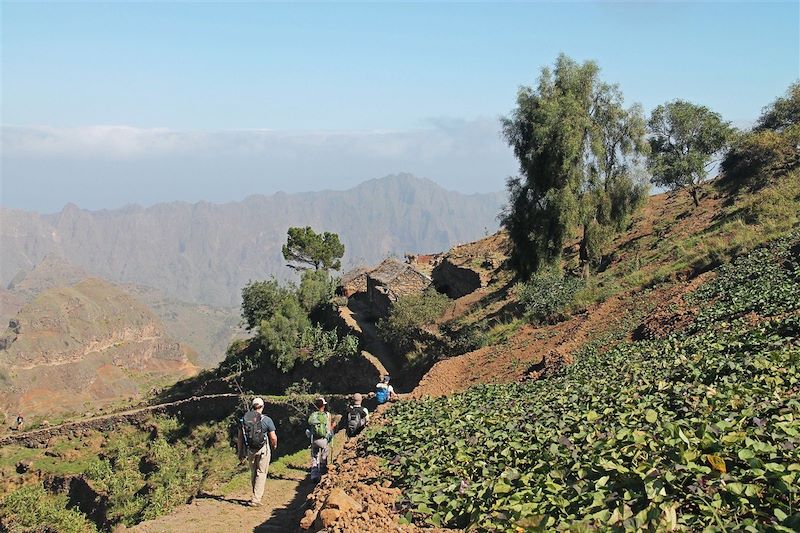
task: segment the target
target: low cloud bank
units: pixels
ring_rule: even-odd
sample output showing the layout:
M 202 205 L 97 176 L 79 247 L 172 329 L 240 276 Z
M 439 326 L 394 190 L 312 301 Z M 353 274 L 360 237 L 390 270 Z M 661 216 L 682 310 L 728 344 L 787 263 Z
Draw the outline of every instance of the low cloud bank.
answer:
M 234 131 L 181 131 L 159 128 L 144 129 L 125 126 L 93 126 L 74 128 L 4 126 L 2 130 L 2 205 L 45 212 L 57 211 L 68 201 L 90 209 L 118 207 L 132 202 L 145 205 L 172 200 L 224 202 L 238 200 L 250 194 L 350 188 L 365 180 L 399 172 L 408 172 L 432 179 L 447 188 L 469 193 L 501 190 L 507 176 L 517 171 L 511 151 L 500 138 L 496 119 L 483 118 L 474 120 L 430 119 L 429 127 L 412 130 L 360 131 L 295 131 L 248 130 Z

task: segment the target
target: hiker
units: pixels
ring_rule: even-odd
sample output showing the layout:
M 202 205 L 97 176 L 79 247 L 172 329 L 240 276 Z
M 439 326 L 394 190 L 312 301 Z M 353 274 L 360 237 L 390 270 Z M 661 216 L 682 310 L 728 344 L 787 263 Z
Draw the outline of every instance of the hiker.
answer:
M 359 393 L 355 393 L 352 397 L 353 404 L 348 407 L 346 420 L 347 422 L 346 429 L 348 437 L 353 437 L 359 433 L 366 425 L 369 419 L 369 413 L 368 409 L 362 406 L 363 396 Z
M 19 413 L 16 419 L 16 425 L 15 429 L 18 430 L 20 430 L 21 429 L 24 422 L 24 419 L 22 415 L 20 414 Z
M 309 428 L 306 432 L 307 436 L 311 439 L 311 458 L 312 458 L 310 475 L 313 482 L 319 481 L 322 475 L 327 472 L 327 464 L 329 452 L 329 444 L 333 435 L 333 427 L 330 413 L 326 412 L 327 402 L 322 396 L 314 400 L 316 411 L 309 416 L 308 421 Z
M 252 409 L 246 412 L 240 421 L 238 444 L 238 449 L 240 461 L 248 460 L 251 471 L 251 479 L 252 495 L 249 506 L 260 506 L 265 487 L 267 474 L 271 458 L 271 450 L 277 450 L 277 438 L 275 424 L 269 416 L 263 415 L 264 400 L 259 397 L 252 399 Z
M 388 401 L 396 401 L 397 396 L 390 382 L 390 375 L 385 375 L 382 380 L 376 385 L 375 398 L 378 404 L 382 404 Z

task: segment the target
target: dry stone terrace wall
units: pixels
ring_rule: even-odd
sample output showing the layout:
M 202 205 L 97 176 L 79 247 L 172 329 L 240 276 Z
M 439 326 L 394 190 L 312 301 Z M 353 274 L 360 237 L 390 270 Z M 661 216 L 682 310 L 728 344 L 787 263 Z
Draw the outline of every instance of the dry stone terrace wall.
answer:
M 0 437 L 0 446 L 15 444 L 33 448 L 45 447 L 52 438 L 63 436 L 79 436 L 84 432 L 92 430 L 106 433 L 121 425 L 143 426 L 155 415 L 176 416 L 186 423 L 198 423 L 223 420 L 236 411 L 239 398 L 239 394 L 217 394 L 190 398 L 173 402 L 145 407 L 125 412 L 106 415 L 18 433 L 14 433 Z M 271 400 L 268 396 L 265 400 L 265 413 L 274 419 L 280 433 L 291 415 L 289 406 L 284 402 Z M 341 413 L 346 410 L 348 398 L 344 395 L 327 395 L 330 411 Z M 313 407 L 309 398 L 308 413 Z

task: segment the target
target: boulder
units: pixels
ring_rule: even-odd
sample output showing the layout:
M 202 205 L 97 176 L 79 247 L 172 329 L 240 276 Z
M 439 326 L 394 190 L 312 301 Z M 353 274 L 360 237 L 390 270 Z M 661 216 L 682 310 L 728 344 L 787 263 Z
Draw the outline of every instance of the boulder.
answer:
M 20 474 L 28 472 L 31 468 L 33 464 L 32 461 L 28 460 L 20 460 L 16 465 L 16 471 Z
M 341 511 L 341 513 L 347 513 L 353 510 L 357 512 L 361 512 L 361 506 L 358 502 L 348 495 L 340 488 L 335 488 L 330 493 L 323 508 L 326 509 L 337 509 Z
M 340 510 L 332 508 L 327 508 L 320 511 L 319 516 L 323 528 L 329 528 L 335 524 L 338 521 L 342 514 Z
M 312 509 L 307 509 L 303 517 L 300 522 L 300 528 L 304 530 L 310 529 L 313 525 L 317 517 L 317 513 Z

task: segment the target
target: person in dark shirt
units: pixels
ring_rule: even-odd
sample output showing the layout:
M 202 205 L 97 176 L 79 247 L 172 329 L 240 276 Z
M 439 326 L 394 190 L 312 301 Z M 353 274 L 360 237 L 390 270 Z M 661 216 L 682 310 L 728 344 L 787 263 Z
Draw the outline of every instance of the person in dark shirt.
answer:
M 277 449 L 277 438 L 275 424 L 269 416 L 263 415 L 264 403 L 263 399 L 257 397 L 253 399 L 251 412 L 246 413 L 245 418 L 252 412 L 259 414 L 263 432 L 267 437 L 260 449 L 254 450 L 247 445 L 243 429 L 240 424 L 238 443 L 239 457 L 242 461 L 246 458 L 250 466 L 251 474 L 252 497 L 249 503 L 252 506 L 260 506 L 265 487 L 268 470 L 271 458 L 271 450 Z

